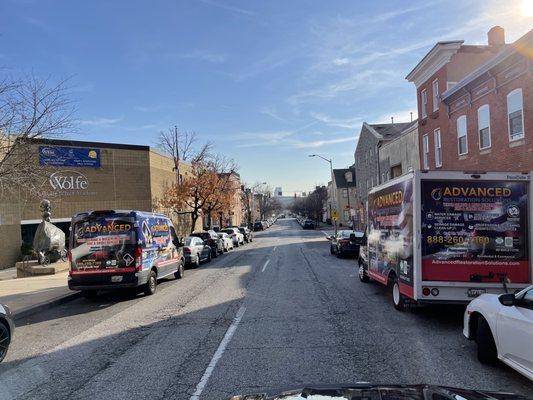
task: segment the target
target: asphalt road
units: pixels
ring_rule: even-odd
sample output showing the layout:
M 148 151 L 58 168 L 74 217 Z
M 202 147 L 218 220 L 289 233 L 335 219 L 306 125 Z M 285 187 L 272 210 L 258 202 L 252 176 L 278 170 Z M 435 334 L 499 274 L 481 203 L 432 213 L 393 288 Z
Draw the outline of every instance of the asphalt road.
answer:
M 293 219 L 280 220 L 268 230 L 257 234 L 253 243 L 237 249 L 193 270 L 187 270 L 184 279 L 161 282 L 155 295 L 149 297 L 112 293 L 104 294 L 93 300 L 80 299 L 20 321 L 8 356 L 0 366 L 0 399 L 182 399 L 222 399 L 237 393 L 261 392 L 266 389 L 292 387 L 310 384 L 365 381 L 381 383 L 425 383 L 484 389 L 512 391 L 533 397 L 533 384 L 505 365 L 485 366 L 477 362 L 474 344 L 462 337 L 462 309 L 451 307 L 419 309 L 401 313 L 394 310 L 384 288 L 376 284 L 364 284 L 358 281 L 354 260 L 335 258 L 329 254 L 329 244 L 321 231 L 303 231 Z

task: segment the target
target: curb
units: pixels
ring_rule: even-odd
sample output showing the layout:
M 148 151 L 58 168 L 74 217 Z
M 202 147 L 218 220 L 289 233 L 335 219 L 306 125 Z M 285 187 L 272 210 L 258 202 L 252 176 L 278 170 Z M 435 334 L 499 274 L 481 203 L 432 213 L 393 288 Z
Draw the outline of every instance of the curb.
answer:
M 57 297 L 49 301 L 35 305 L 30 306 L 22 309 L 16 312 L 13 312 L 13 320 L 17 321 L 39 312 L 49 309 L 62 304 L 67 303 L 83 296 L 81 292 L 73 292 L 73 293 Z

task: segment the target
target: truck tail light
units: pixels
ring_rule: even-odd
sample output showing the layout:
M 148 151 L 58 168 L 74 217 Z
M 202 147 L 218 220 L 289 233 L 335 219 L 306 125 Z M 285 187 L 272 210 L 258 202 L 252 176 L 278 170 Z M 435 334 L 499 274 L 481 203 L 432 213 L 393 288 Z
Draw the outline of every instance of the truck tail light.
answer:
M 136 271 L 139 272 L 142 270 L 142 248 L 139 246 L 138 245 L 135 249 L 135 259 Z
M 429 296 L 431 292 L 429 288 L 428 287 L 424 287 L 422 291 L 423 295 L 425 296 Z
M 439 294 L 439 289 L 437 288 L 432 288 L 431 291 L 431 295 L 436 296 L 440 295 Z

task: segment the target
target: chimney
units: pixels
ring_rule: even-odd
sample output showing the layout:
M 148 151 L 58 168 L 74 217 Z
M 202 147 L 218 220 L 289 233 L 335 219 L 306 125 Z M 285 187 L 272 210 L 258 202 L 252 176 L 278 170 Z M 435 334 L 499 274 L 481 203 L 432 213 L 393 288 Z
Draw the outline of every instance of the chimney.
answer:
M 505 43 L 505 33 L 503 28 L 499 26 L 494 26 L 489 30 L 487 34 L 488 40 L 488 45 L 496 49 L 498 49 L 504 45 Z

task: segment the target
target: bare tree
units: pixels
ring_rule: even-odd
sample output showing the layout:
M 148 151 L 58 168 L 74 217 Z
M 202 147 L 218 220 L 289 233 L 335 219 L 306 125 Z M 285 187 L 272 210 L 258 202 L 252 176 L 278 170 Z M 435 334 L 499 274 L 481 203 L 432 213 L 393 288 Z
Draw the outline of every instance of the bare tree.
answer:
M 194 163 L 202 162 L 210 157 L 213 146 L 212 142 L 206 142 L 198 148 L 198 140 L 196 132 L 179 131 L 176 125 L 165 132 L 161 131 L 159 135 L 158 146 L 162 151 L 172 157 L 174 164 L 174 169 L 179 176 L 180 161 Z
M 22 187 L 28 192 L 33 192 L 39 188 L 42 183 L 46 173 L 42 168 L 36 168 L 38 155 L 33 151 L 29 151 L 28 147 L 33 140 L 43 138 L 54 138 L 74 130 L 73 118 L 74 108 L 68 97 L 68 89 L 64 80 L 55 85 L 50 86 L 47 80 L 41 80 L 33 76 L 22 80 L 11 80 L 7 78 L 0 82 L 0 192 L 4 193 L 13 191 Z

